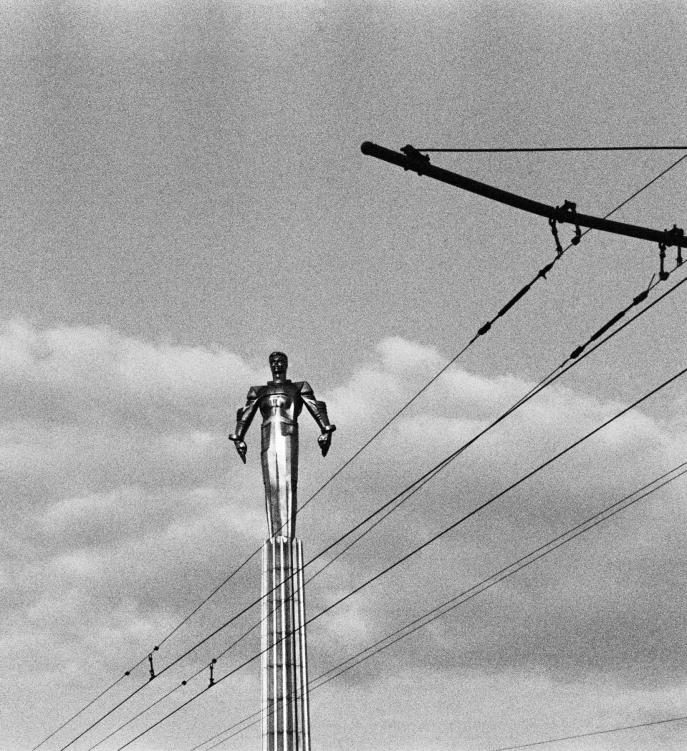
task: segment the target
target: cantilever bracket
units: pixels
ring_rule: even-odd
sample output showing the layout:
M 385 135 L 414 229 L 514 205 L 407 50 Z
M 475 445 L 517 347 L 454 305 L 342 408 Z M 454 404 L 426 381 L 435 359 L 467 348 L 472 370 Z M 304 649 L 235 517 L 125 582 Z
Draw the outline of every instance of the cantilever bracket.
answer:
M 562 212 L 557 208 L 486 184 L 444 169 L 433 164 L 412 146 L 406 146 L 400 153 L 367 141 L 361 145 L 362 154 L 371 156 L 451 185 L 530 213 L 583 227 L 631 237 L 655 243 L 663 242 L 668 247 L 687 248 L 687 236 L 672 231 L 668 232 L 629 224 L 575 212 Z

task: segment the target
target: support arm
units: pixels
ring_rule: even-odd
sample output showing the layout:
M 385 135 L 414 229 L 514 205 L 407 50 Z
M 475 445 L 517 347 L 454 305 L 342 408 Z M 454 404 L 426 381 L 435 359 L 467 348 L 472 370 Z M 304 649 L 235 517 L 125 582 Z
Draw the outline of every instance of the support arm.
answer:
M 404 147 L 408 154 L 400 153 L 367 141 L 361 145 L 361 152 L 417 173 L 511 206 L 532 213 L 561 222 L 576 223 L 580 226 L 663 244 L 667 247 L 674 246 L 682 248 L 687 247 L 687 238 L 678 231 L 659 230 L 632 225 L 583 214 L 562 212 L 559 208 L 547 205 L 474 180 L 430 164 L 428 156 L 423 155 L 411 147 Z

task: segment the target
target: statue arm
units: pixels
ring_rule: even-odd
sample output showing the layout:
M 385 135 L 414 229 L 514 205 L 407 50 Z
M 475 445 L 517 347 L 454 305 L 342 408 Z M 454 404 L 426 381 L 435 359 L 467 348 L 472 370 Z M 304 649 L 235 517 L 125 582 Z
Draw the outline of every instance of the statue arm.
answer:
M 237 451 L 244 464 L 247 450 L 246 444 L 243 439 L 250 426 L 259 404 L 257 391 L 255 387 L 251 387 L 248 393 L 245 407 L 237 409 L 237 419 L 235 431 L 227 437 L 234 442 Z
M 335 425 L 330 423 L 325 402 L 316 399 L 313 390 L 307 382 L 303 382 L 301 386 L 300 395 L 306 408 L 320 428 L 321 434 L 318 440 L 323 456 L 326 456 L 330 446 L 332 434 L 336 429 Z

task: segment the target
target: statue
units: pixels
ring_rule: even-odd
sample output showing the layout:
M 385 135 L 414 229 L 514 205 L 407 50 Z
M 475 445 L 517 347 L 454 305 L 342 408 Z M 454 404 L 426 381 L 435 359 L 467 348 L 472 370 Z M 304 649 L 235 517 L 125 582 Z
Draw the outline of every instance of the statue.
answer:
M 317 400 L 308 382 L 292 382 L 286 378 L 288 359 L 283 352 L 274 352 L 268 357 L 273 379 L 265 385 L 251 387 L 248 392 L 246 406 L 237 411 L 237 421 L 235 432 L 229 435 L 242 461 L 246 462 L 247 446 L 243 439 L 258 408 L 263 418 L 261 429 L 261 456 L 268 525 L 271 537 L 294 538 L 297 504 L 298 430 L 297 420 L 304 404 L 322 431 L 318 441 L 323 457 L 327 454 L 336 425 L 330 424 L 325 403 Z

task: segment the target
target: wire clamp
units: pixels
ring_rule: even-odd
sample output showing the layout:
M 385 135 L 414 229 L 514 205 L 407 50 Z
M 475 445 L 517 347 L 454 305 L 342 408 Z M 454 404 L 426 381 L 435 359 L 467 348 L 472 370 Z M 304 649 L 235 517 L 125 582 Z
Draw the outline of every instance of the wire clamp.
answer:
M 155 646 L 152 652 L 148 653 L 149 669 L 149 681 L 152 681 L 156 676 L 153 660 L 153 653 L 159 650 L 159 646 Z
M 554 266 L 555 261 L 554 260 L 540 269 L 536 277 L 546 280 L 548 274 Z
M 682 253 L 682 248 L 678 241 L 684 239 L 684 230 L 678 227 L 675 223 L 670 231 L 665 230 L 666 242 L 666 246 L 676 245 L 677 249 L 676 267 L 681 266 L 683 262 Z
M 670 273 L 665 270 L 665 264 L 666 250 L 667 246 L 665 242 L 659 242 L 659 272 L 658 276 L 660 281 L 664 281 L 668 279 Z
M 430 163 L 430 158 L 427 154 L 423 154 L 410 144 L 408 144 L 399 150 L 407 156 L 409 162 L 414 163 L 410 166 L 404 167 L 405 172 L 410 169 L 416 172 L 420 176 L 423 174 L 422 167 Z
M 556 257 L 559 258 L 563 255 L 563 248 L 560 242 L 557 227 L 557 220 L 555 216 L 549 218 L 548 221 L 555 241 L 556 247 Z
M 209 684 L 208 688 L 213 686 L 215 684 L 214 673 L 214 666 L 216 663 L 216 658 L 213 658 L 209 666 Z
M 579 244 L 582 236 L 581 228 L 577 216 L 576 203 L 566 200 L 565 200 L 562 206 L 556 206 L 553 219 L 559 223 L 567 222 L 575 225 L 575 233 L 569 244 L 576 246 Z

